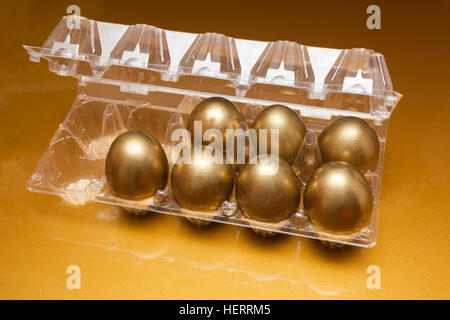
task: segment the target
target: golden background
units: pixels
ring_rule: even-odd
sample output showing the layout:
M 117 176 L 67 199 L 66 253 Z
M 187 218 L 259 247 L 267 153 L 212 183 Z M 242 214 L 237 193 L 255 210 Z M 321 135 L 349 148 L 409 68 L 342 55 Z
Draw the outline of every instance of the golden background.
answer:
M 0 83 L 0 298 L 236 298 L 357 298 L 450 298 L 450 189 L 450 126 L 449 65 L 450 1 L 423 1 L 419 3 L 408 1 L 248 1 L 140 1 L 73 1 L 2 1 L 0 5 L 1 42 Z M 255 236 L 251 230 L 216 224 L 207 229 L 200 229 L 179 218 L 163 215 L 140 218 L 123 214 L 118 208 L 92 203 L 79 207 L 70 206 L 58 197 L 27 192 L 25 184 L 45 150 L 59 123 L 63 121 L 76 95 L 76 80 L 49 73 L 46 62 L 30 63 L 22 44 L 41 46 L 70 4 L 80 5 L 82 16 L 103 21 L 127 24 L 145 23 L 173 30 L 201 33 L 211 31 L 241 38 L 260 40 L 290 40 L 309 45 L 336 48 L 366 47 L 384 53 L 395 90 L 405 95 L 391 117 L 384 165 L 378 243 L 372 250 L 350 247 L 334 250 L 323 247 L 318 241 L 286 236 L 266 240 Z M 371 3 L 381 6 L 381 30 L 368 30 L 366 9 Z M 81 267 L 81 290 L 68 290 L 66 269 L 70 264 Z M 378 265 L 381 271 L 381 290 L 367 289 L 367 267 Z

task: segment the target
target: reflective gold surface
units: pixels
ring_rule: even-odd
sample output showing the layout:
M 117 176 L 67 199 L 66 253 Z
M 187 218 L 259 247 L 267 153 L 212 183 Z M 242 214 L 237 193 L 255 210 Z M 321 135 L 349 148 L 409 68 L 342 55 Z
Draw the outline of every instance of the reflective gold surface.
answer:
M 246 217 L 260 221 L 267 222 L 278 222 L 286 219 L 297 210 L 300 199 L 300 192 L 299 181 L 287 162 L 279 158 L 278 169 L 273 160 L 265 159 L 258 159 L 258 164 L 247 164 L 243 166 L 238 175 L 236 182 L 236 198 L 239 208 Z
M 267 129 L 267 152 L 273 152 L 273 148 L 277 147 L 271 143 L 271 138 L 270 129 L 279 129 L 278 149 L 279 156 L 291 164 L 293 163 L 306 133 L 306 129 L 302 121 L 298 115 L 288 107 L 281 105 L 271 105 L 258 114 L 253 123 L 253 128 L 259 133 L 260 129 Z M 259 141 L 259 135 L 258 133 L 258 143 Z
M 368 47 L 385 54 L 394 88 L 405 95 L 391 116 L 386 146 L 381 193 L 378 244 L 372 249 L 349 247 L 332 250 L 323 246 L 316 240 L 279 235 L 269 239 L 258 237 L 251 230 L 213 223 L 210 228 L 201 229 L 173 216 L 158 214 L 142 217 L 125 214 L 117 207 L 93 203 L 78 207 L 68 204 L 56 196 L 31 193 L 25 189 L 26 183 L 41 158 L 58 126 L 64 119 L 76 96 L 76 80 L 51 74 L 46 63 L 30 63 L 22 44 L 41 45 L 72 2 L 50 1 L 6 1 L 0 2 L 0 20 L 2 36 L 0 93 L 0 297 L 12 299 L 26 298 L 51 299 L 135 298 L 176 299 L 361 299 L 450 298 L 450 220 L 449 173 L 450 153 L 450 102 L 448 92 L 448 74 L 442 71 L 448 64 L 449 41 L 450 13 L 448 1 L 423 2 L 382 2 L 382 30 L 368 30 L 365 25 L 367 3 L 347 0 L 345 7 L 338 1 L 306 2 L 280 1 L 255 3 L 230 0 L 226 2 L 237 18 L 231 22 L 222 2 L 210 2 L 208 8 L 185 1 L 159 3 L 156 8 L 154 2 L 76 1 L 83 15 L 100 20 L 126 24 L 146 23 L 174 30 L 193 32 L 213 31 L 247 39 L 266 40 L 287 39 L 315 46 L 341 48 Z M 66 285 L 69 275 L 66 270 L 72 265 L 80 266 L 81 288 L 70 290 Z M 366 285 L 378 266 L 380 279 L 380 288 Z
M 354 167 L 342 162 L 329 162 L 317 169 L 306 186 L 304 194 L 304 207 L 309 218 L 316 227 L 320 230 L 338 234 L 348 234 L 357 232 L 364 226 L 368 224 L 372 212 L 373 204 L 372 193 L 370 187 L 362 174 Z
M 368 170 L 375 170 L 377 165 L 380 149 L 378 138 L 376 132 L 364 121 L 355 117 L 343 117 L 334 121 L 323 130 L 318 140 L 320 148 L 323 163 L 334 161 L 343 161 L 351 164 L 364 172 Z
M 194 139 L 194 124 L 196 121 L 200 121 L 202 126 L 201 137 L 203 140 L 205 131 L 212 129 L 216 129 L 220 131 L 222 136 L 220 137 L 223 142 L 223 150 L 225 150 L 226 142 L 226 129 L 238 129 L 244 120 L 243 116 L 239 109 L 229 100 L 219 97 L 213 97 L 204 100 L 197 105 L 192 111 L 188 121 L 188 129 L 191 135 L 191 139 Z M 211 132 L 210 141 L 215 141 L 218 137 L 217 133 Z M 210 142 L 205 139 L 204 144 L 209 144 Z
M 195 157 L 193 151 L 190 157 L 191 159 L 190 163 L 184 163 L 181 157 L 173 167 L 171 178 L 171 186 L 173 195 L 177 203 L 183 208 L 191 210 L 206 211 L 213 211 L 217 210 L 222 202 L 229 199 L 231 193 L 233 188 L 234 178 L 234 170 L 232 164 L 225 164 L 223 160 L 221 164 L 215 162 L 213 151 L 211 152 L 203 152 L 203 157 Z M 212 148 L 203 148 L 207 150 Z
M 105 175 L 108 183 L 113 192 L 118 196 L 128 199 L 141 199 L 153 196 L 157 190 L 164 189 L 167 181 L 169 168 L 166 155 L 161 145 L 155 138 L 148 134 L 141 131 L 130 131 L 122 134 L 115 139 L 110 148 L 107 155 L 105 165 Z

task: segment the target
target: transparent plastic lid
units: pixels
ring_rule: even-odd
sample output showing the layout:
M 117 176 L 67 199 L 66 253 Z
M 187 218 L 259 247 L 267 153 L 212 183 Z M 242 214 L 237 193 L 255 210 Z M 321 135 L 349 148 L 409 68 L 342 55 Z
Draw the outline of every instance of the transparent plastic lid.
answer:
M 327 109 L 345 110 L 364 114 L 381 122 L 389 116 L 402 95 L 394 91 L 383 55 L 368 49 L 358 48 L 340 50 L 307 46 L 288 41 L 264 42 L 238 39 L 215 33 L 194 34 L 166 30 L 143 24 L 129 26 L 95 21 L 77 16 L 65 16 L 59 23 L 42 47 L 25 46 L 32 61 L 39 61 L 41 57 L 47 59 L 51 70 L 61 75 L 78 77 L 82 81 L 117 82 L 123 91 L 142 93 L 153 91 L 152 86 L 174 87 L 187 90 L 235 96 L 297 103 Z M 354 95 L 365 98 L 355 100 Z

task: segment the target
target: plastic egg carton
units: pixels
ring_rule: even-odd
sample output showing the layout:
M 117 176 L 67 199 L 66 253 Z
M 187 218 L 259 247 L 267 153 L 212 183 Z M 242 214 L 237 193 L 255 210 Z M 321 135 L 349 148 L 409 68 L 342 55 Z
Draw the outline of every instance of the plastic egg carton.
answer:
M 172 31 L 141 24 L 129 26 L 95 21 L 75 16 L 67 16 L 62 18 L 42 47 L 24 46 L 34 63 L 46 58 L 50 70 L 60 75 L 77 77 L 78 81 L 78 95 L 64 122 L 60 124 L 46 151 L 27 184 L 28 190 L 57 195 L 72 203 L 82 205 L 88 200 L 123 206 L 136 213 L 149 211 L 184 216 L 199 224 L 213 221 L 250 227 L 264 235 L 281 233 L 318 239 L 333 245 L 345 244 L 371 248 L 376 243 L 381 181 L 388 120 L 401 95 L 394 91 L 383 55 L 368 49 L 356 48 L 343 50 L 313 47 L 287 41 L 266 42 L 237 39 L 214 33 L 196 34 Z M 377 132 L 381 147 L 377 170 L 365 174 L 373 192 L 374 205 L 370 224 L 359 232 L 351 235 L 335 235 L 319 231 L 310 223 L 300 203 L 298 211 L 285 221 L 276 224 L 251 222 L 239 212 L 233 196 L 222 204 L 217 212 L 189 212 L 179 208 L 171 196 L 169 186 L 149 199 L 138 201 L 124 200 L 113 195 L 106 182 L 104 170 L 106 154 L 114 138 L 128 130 L 141 130 L 152 134 L 164 147 L 171 167 L 177 157 L 172 152 L 171 133 L 174 129 L 184 127 L 191 111 L 203 98 L 221 96 L 234 102 L 241 110 L 249 126 L 258 113 L 266 106 L 277 103 L 288 106 L 300 115 L 308 131 L 293 167 L 304 186 L 311 174 L 321 163 L 317 142 L 318 135 L 331 121 L 344 116 L 353 116 L 363 119 Z

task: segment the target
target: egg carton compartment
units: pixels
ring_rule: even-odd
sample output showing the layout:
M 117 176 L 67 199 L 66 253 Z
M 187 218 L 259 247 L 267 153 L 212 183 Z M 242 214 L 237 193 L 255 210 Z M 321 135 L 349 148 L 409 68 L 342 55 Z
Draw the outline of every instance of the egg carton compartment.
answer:
M 110 146 L 116 137 L 127 131 L 136 130 L 147 132 L 156 138 L 164 148 L 169 162 L 170 172 L 179 155 L 174 151 L 175 143 L 171 141 L 171 133 L 176 129 L 185 127 L 191 110 L 203 99 L 198 96 L 157 97 L 150 94 L 148 101 L 134 101 L 114 100 L 87 96 L 81 93 L 74 103 L 65 120 L 58 128 L 48 148 L 27 184 L 28 190 L 58 195 L 74 205 L 82 205 L 89 201 L 94 201 L 121 206 L 136 214 L 162 213 L 182 216 L 199 225 L 208 225 L 211 221 L 249 227 L 264 236 L 271 236 L 278 233 L 309 237 L 337 244 L 348 244 L 366 247 L 374 246 L 376 238 L 381 166 L 375 171 L 366 174 L 374 195 L 374 203 L 371 223 L 356 234 L 346 235 L 335 235 L 319 231 L 310 222 L 304 211 L 301 202 L 297 211 L 286 220 L 279 223 L 266 223 L 253 220 L 242 215 L 237 205 L 234 193 L 215 212 L 193 211 L 180 208 L 172 196 L 170 182 L 164 190 L 159 190 L 154 197 L 137 201 L 123 199 L 113 194 L 105 179 L 105 160 Z M 313 118 L 302 117 L 308 131 L 292 167 L 298 177 L 302 192 L 305 184 L 309 179 L 316 168 L 321 165 L 320 154 L 317 143 L 317 137 L 327 122 L 318 122 Z M 266 105 L 249 105 L 234 101 L 245 116 L 246 122 L 250 125 L 254 118 L 254 109 L 262 110 Z M 173 101 L 175 105 L 157 105 L 163 101 Z M 239 165 L 235 165 L 235 172 L 239 173 Z
M 32 62 L 39 62 L 41 58 L 47 60 L 51 71 L 64 76 L 72 76 L 78 79 L 78 96 L 64 122 L 60 124 L 45 153 L 27 184 L 28 190 L 58 195 L 71 203 L 81 205 L 91 200 L 121 206 L 136 214 L 155 212 L 184 216 L 194 223 L 205 225 L 212 221 L 248 227 L 265 236 L 281 233 L 318 239 L 336 247 L 345 244 L 371 248 L 376 243 L 380 192 L 384 153 L 389 117 L 402 95 L 394 91 L 383 55 L 368 49 L 357 48 L 344 50 L 313 47 L 288 41 L 266 42 L 238 39 L 215 33 L 196 34 L 166 30 L 143 24 L 129 26 L 96 21 L 76 16 L 67 16 L 62 18 L 42 47 L 24 46 Z M 238 210 L 234 193 L 215 212 L 191 211 L 179 207 L 172 197 L 170 184 L 151 198 L 139 201 L 121 199 L 112 193 L 105 179 L 105 160 L 110 146 L 116 137 L 129 130 L 139 130 L 149 133 L 161 143 L 167 155 L 170 171 L 178 156 L 174 151 L 171 133 L 178 128 L 186 128 L 188 117 L 195 106 L 204 99 L 219 96 L 230 100 L 240 109 L 248 127 L 265 107 L 274 104 L 282 104 L 294 110 L 301 118 L 308 130 L 292 166 L 303 192 L 305 185 L 321 162 L 318 138 L 323 129 L 336 119 L 348 116 L 357 117 L 367 122 L 376 132 L 380 145 L 379 158 L 375 169 L 364 174 L 373 193 L 373 209 L 369 224 L 355 234 L 341 235 L 326 233 L 315 228 L 305 213 L 302 198 L 297 212 L 281 223 L 262 223 L 247 218 Z M 239 174 L 239 165 L 234 170 Z

